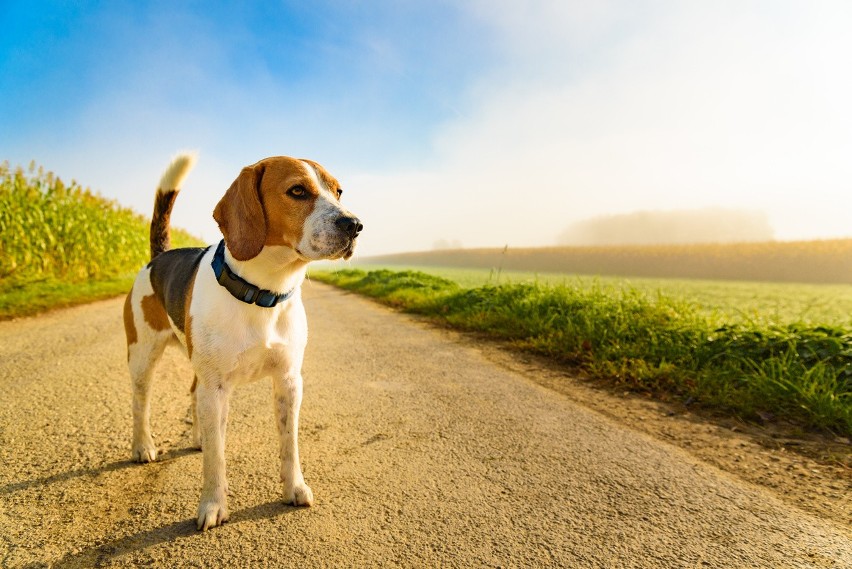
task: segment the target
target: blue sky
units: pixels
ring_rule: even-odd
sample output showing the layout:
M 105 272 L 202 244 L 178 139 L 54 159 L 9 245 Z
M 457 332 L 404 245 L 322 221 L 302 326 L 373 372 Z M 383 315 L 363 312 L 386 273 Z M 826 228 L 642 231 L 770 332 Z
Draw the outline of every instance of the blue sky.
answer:
M 381 166 L 388 160 L 418 162 L 429 149 L 427 137 L 418 135 L 452 114 L 461 90 L 472 75 L 489 64 L 483 27 L 458 16 L 449 3 L 373 2 L 366 9 L 353 2 L 250 2 L 208 7 L 205 2 L 67 2 L 45 3 L 23 1 L 5 8 L 2 28 L 14 32 L 3 37 L 2 113 L 11 128 L 4 140 L 4 150 L 18 146 L 74 145 L 80 134 L 96 134 L 136 149 L 166 142 L 166 146 L 237 152 L 248 146 L 243 160 L 252 161 L 262 155 L 290 152 L 347 159 L 367 167 Z
M 218 236 L 211 209 L 242 167 L 266 156 L 284 154 L 316 159 L 343 182 L 346 202 L 365 222 L 361 255 L 429 248 L 441 240 L 470 246 L 551 245 L 570 222 L 600 215 L 651 209 L 727 207 L 765 211 L 780 239 L 852 236 L 852 80 L 847 66 L 852 50 L 852 3 L 840 1 L 518 1 L 498 0 L 337 2 L 50 2 L 2 0 L 0 12 L 0 158 L 19 165 L 34 160 L 65 179 L 73 179 L 148 215 L 158 174 L 179 149 L 198 150 L 199 160 L 177 204 L 173 221 L 213 242 Z

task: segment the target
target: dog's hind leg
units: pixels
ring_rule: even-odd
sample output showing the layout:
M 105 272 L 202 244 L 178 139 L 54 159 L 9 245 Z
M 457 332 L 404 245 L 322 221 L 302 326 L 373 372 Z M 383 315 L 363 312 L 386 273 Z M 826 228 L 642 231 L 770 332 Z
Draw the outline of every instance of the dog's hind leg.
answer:
M 150 421 L 150 390 L 154 367 L 162 354 L 169 338 L 168 334 L 151 337 L 148 342 L 138 342 L 129 347 L 129 366 L 131 378 L 132 392 L 133 429 L 132 448 L 132 460 L 139 462 L 148 462 L 156 460 L 157 452 L 151 432 Z

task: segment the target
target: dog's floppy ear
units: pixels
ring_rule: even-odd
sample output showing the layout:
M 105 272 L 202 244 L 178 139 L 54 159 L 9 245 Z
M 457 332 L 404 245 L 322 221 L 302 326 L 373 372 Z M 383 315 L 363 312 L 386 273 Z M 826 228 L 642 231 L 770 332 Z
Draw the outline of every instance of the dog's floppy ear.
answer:
M 264 246 L 267 230 L 267 225 L 260 197 L 260 185 L 264 170 L 263 166 L 249 166 L 244 168 L 214 209 L 213 216 L 223 234 L 227 247 L 235 259 L 243 261 L 253 258 L 258 255 Z

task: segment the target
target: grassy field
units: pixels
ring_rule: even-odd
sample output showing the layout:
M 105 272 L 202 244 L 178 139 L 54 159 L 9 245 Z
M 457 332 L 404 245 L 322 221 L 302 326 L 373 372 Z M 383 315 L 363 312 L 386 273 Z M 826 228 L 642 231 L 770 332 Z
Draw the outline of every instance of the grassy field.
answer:
M 381 256 L 368 259 L 373 265 L 422 266 L 490 269 L 499 267 L 504 271 L 512 271 L 677 279 L 707 279 L 773 282 L 852 284 L 852 239 L 814 241 L 719 244 L 524 248 L 442 250 Z
M 381 264 L 358 262 L 350 266 L 367 271 L 385 269 L 419 271 L 447 278 L 466 288 L 503 284 L 535 284 L 598 287 L 615 291 L 630 289 L 641 292 L 652 300 L 660 295 L 692 304 L 705 315 L 721 324 L 733 322 L 747 322 L 782 325 L 799 322 L 809 324 L 826 324 L 834 326 L 852 326 L 852 284 L 809 284 L 688 279 L 636 278 L 576 275 L 547 272 L 497 271 L 493 269 Z
M 646 289 L 588 279 L 569 279 L 562 283 L 524 282 L 524 275 L 500 274 L 501 282 L 474 283 L 485 273 L 464 272 L 464 287 L 454 280 L 424 272 L 352 269 L 334 272 L 311 272 L 312 278 L 365 294 L 402 309 L 430 317 L 461 329 L 483 333 L 585 370 L 590 375 L 632 389 L 736 414 L 748 419 L 777 418 L 807 427 L 850 435 L 852 431 L 852 331 L 845 325 L 800 322 L 790 313 L 770 320 L 739 313 L 740 307 L 728 307 L 733 317 L 726 320 L 727 313 L 701 306 L 683 296 L 669 295 L 649 285 Z M 720 302 L 725 292 L 715 292 Z
M 36 313 L 51 307 L 64 306 L 115 295 L 129 289 L 132 277 L 149 259 L 148 231 L 149 220 L 131 210 L 99 196 L 73 182 L 69 184 L 33 165 L 26 171 L 21 168 L 12 169 L 5 162 L 0 168 L 0 319 Z M 197 245 L 201 242 L 182 230 L 173 230 L 173 246 Z

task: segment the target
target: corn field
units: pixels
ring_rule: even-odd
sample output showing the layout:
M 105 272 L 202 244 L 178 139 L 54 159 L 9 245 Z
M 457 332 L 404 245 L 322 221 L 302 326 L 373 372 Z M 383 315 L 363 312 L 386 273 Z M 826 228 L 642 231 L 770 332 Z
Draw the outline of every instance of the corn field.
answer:
M 94 193 L 72 181 L 69 186 L 53 174 L 31 163 L 26 171 L 20 167 L 11 169 L 7 161 L 0 165 L 0 283 L 24 283 L 52 279 L 75 282 L 131 274 L 148 262 L 149 250 L 148 239 L 149 219 Z M 198 245 L 199 241 L 184 231 L 172 230 L 174 246 Z

